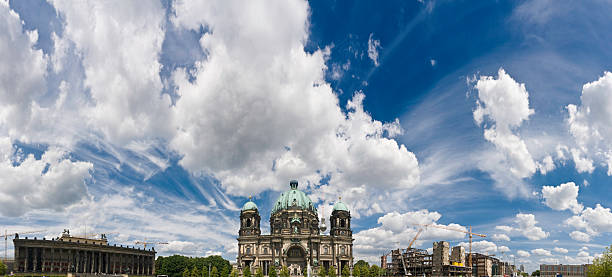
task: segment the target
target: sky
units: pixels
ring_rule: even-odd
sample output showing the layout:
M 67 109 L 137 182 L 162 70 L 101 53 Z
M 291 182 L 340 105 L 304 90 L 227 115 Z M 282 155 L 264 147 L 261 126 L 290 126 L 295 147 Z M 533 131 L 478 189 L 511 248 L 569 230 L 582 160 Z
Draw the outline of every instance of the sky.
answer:
M 34 236 L 52 238 L 69 228 L 72 234 L 107 233 L 111 244 L 133 245 L 136 240 L 165 241 L 155 247 L 159 255 L 181 254 L 190 256 L 221 255 L 233 262 L 236 257 L 240 207 L 252 196 L 261 213 L 263 233 L 269 233 L 269 213 L 275 200 L 295 178 L 326 218 L 340 196 L 351 210 L 355 258 L 378 264 L 380 256 L 393 248 L 405 247 L 418 231 L 416 224 L 434 224 L 488 235 L 474 240 L 474 252 L 487 253 L 535 271 L 541 263 L 579 264 L 592 262 L 612 240 L 612 57 L 611 3 L 604 1 L 317 1 L 101 1 L 0 1 L 0 226 L 10 233 L 39 230 Z M 468 247 L 466 234 L 430 227 L 414 242 L 417 247 L 430 250 L 433 241 L 444 240 Z

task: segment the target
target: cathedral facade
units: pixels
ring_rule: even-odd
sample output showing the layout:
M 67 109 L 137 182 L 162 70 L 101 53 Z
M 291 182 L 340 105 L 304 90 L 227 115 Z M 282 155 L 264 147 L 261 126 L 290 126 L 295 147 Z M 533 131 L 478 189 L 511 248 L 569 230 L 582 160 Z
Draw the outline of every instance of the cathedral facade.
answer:
M 303 192 L 299 190 L 297 181 L 291 181 L 289 190 L 281 194 L 275 203 L 270 215 L 270 234 L 261 234 L 260 221 L 260 215 L 256 204 L 250 200 L 241 208 L 238 244 L 237 266 L 241 273 L 248 266 L 253 274 L 258 267 L 262 269 L 264 275 L 268 275 L 269 269 L 273 265 L 278 269 L 284 266 L 288 268 L 291 276 L 302 276 L 307 267 L 316 272 L 321 266 L 328 270 L 333 266 L 338 276 L 344 267 L 348 267 L 352 273 L 353 255 L 353 240 L 350 225 L 351 216 L 347 206 L 340 201 L 334 204 L 330 219 L 330 228 L 328 236 L 322 233 L 326 231 L 325 218 L 318 219 L 318 213 L 310 198 Z

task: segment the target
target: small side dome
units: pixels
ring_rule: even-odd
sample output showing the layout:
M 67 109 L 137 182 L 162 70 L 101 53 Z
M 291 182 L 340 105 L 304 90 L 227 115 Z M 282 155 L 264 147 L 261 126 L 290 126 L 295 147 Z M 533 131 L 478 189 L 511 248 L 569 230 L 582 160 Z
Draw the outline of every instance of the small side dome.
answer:
M 257 206 L 253 201 L 252 203 L 251 197 L 249 197 L 249 201 L 244 204 L 241 210 L 241 211 L 254 210 L 258 210 Z
M 333 207 L 333 211 L 349 211 L 348 207 L 342 202 L 341 203 L 341 198 L 339 198 L 338 202 L 335 203 Z

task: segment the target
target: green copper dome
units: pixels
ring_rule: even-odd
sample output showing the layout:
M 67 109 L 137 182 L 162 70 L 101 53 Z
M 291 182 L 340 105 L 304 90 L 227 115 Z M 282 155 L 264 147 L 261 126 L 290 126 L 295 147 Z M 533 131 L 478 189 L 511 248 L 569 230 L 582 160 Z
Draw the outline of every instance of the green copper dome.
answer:
M 241 211 L 252 210 L 256 210 L 258 209 L 256 204 L 255 203 L 251 201 L 251 197 L 249 197 L 249 201 L 244 204 L 241 210 Z
M 349 211 L 348 207 L 342 202 L 339 199 L 338 202 L 335 203 L 333 207 L 333 211 L 339 210 L 342 211 Z
M 313 204 L 310 198 L 303 192 L 297 189 L 298 182 L 294 180 L 290 182 L 291 189 L 281 194 L 277 200 L 272 210 L 272 213 L 276 213 L 278 211 L 290 208 L 294 206 L 294 205 L 298 208 L 305 210 L 311 210 L 316 212 L 316 209 Z

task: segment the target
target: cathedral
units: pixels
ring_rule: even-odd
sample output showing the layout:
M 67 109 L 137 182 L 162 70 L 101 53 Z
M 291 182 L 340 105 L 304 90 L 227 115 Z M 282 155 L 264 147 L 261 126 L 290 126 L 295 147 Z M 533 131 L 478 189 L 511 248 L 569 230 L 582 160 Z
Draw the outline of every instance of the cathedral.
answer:
M 348 267 L 352 273 L 353 255 L 353 240 L 350 225 L 350 212 L 346 205 L 340 201 L 335 203 L 331 214 L 329 235 L 322 234 L 326 231 L 325 217 L 319 222 L 317 209 L 307 195 L 298 188 L 298 181 L 291 181 L 289 190 L 281 194 L 274 204 L 269 218 L 270 226 L 270 234 L 261 234 L 259 209 L 256 204 L 250 200 L 242 207 L 240 215 L 240 227 L 238 241 L 238 249 L 237 266 L 241 273 L 248 266 L 253 274 L 258 267 L 262 269 L 264 275 L 268 276 L 269 268 L 273 265 L 278 269 L 284 266 L 288 268 L 291 276 L 302 276 L 308 267 L 313 272 L 318 272 L 319 267 L 324 267 L 327 271 L 332 265 L 335 269 L 338 276 L 344 267 Z

